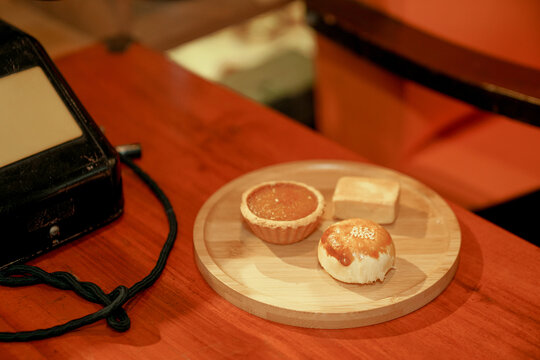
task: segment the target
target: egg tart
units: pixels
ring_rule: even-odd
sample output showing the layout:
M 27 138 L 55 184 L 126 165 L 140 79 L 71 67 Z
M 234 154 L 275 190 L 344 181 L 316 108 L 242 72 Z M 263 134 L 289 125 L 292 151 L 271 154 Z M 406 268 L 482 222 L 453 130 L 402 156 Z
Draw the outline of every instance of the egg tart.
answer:
M 296 181 L 271 181 L 258 184 L 246 190 L 242 195 L 240 210 L 247 225 L 256 236 L 265 241 L 276 244 L 289 244 L 297 242 L 309 236 L 318 226 L 324 210 L 324 199 L 321 193 L 313 187 Z

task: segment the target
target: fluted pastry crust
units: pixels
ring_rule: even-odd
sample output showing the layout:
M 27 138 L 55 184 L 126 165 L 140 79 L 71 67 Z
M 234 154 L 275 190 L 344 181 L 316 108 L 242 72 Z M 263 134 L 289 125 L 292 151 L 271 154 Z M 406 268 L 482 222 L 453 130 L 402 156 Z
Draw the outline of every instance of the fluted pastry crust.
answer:
M 300 241 L 311 234 L 317 227 L 324 210 L 324 198 L 320 192 L 313 187 L 303 183 L 294 181 L 271 181 L 258 184 L 243 192 L 240 209 L 243 217 L 247 224 L 256 236 L 268 242 L 279 244 L 288 244 Z M 280 184 L 292 184 L 308 190 L 314 196 L 316 203 L 315 210 L 304 217 L 292 220 L 274 220 L 258 216 L 252 211 L 248 205 L 248 198 L 253 192 L 266 186 L 274 186 Z

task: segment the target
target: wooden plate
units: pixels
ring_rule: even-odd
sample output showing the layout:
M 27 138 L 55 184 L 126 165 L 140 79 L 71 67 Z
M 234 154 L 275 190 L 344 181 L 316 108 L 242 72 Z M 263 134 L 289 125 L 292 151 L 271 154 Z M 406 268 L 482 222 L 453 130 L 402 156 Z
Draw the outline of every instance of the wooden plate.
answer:
M 228 183 L 211 196 L 200 210 L 194 225 L 194 248 L 197 264 L 202 275 L 214 290 L 233 304 L 250 313 L 269 320 L 291 325 L 316 328 L 344 328 L 368 325 L 386 321 L 405 315 L 425 305 L 442 292 L 451 281 L 456 271 L 461 240 L 459 225 L 452 211 L 439 195 L 414 179 L 390 170 L 362 163 L 338 161 L 305 161 L 277 165 L 251 172 Z M 331 198 L 338 178 L 349 175 L 397 179 L 401 185 L 398 216 L 394 224 L 384 226 L 392 236 L 396 249 L 396 268 L 387 274 L 385 281 L 367 285 L 346 284 L 335 280 L 326 273 L 318 263 L 317 254 L 318 241 L 325 228 L 334 222 Z M 244 223 L 239 210 L 241 195 L 244 190 L 257 183 L 270 180 L 295 180 L 314 186 L 324 195 L 327 205 L 321 227 L 304 240 L 293 245 L 276 245 L 264 242 L 253 235 Z

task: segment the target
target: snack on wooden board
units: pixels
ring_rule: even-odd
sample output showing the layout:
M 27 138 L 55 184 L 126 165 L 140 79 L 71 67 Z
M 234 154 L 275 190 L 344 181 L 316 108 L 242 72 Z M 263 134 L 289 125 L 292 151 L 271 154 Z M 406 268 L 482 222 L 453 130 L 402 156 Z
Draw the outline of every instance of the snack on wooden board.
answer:
M 377 280 L 383 281 L 388 271 L 393 268 L 395 260 L 395 246 L 389 233 L 380 225 L 370 220 L 362 219 L 348 219 L 329 226 L 322 235 L 318 246 L 318 258 L 321 265 L 333 278 L 348 283 L 357 283 L 362 284 L 371 283 Z
M 243 193 L 240 209 L 243 217 L 249 227 L 256 236 L 268 242 L 278 244 L 288 244 L 300 241 L 311 234 L 317 227 L 324 210 L 324 199 L 321 193 L 311 186 L 296 181 L 275 181 L 261 183 L 250 188 Z
M 369 219 L 380 224 L 388 224 L 394 222 L 397 214 L 398 202 L 400 187 L 399 182 L 387 179 L 362 177 L 342 177 L 338 181 L 333 194 L 334 212 L 334 217 L 339 219 L 360 218 Z

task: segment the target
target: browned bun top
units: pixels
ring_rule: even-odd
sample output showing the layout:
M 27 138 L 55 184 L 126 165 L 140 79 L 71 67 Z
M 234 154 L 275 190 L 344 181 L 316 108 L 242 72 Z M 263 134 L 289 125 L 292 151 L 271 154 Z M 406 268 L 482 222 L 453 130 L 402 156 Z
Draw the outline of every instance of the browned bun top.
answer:
M 354 260 L 353 256 L 360 257 L 368 256 L 377 259 L 380 253 L 385 253 L 389 251 L 395 252 L 390 234 L 380 225 L 370 220 L 355 218 L 338 222 L 328 227 L 322 235 L 320 242 L 325 249 L 328 255 L 335 257 L 342 265 L 347 266 Z

